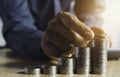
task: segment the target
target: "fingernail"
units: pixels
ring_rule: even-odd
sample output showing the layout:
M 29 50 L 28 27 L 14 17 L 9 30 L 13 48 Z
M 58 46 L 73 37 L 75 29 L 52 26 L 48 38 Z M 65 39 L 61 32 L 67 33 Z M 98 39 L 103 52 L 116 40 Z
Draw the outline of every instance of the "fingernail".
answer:
M 89 40 L 93 39 L 94 35 L 94 33 L 92 32 L 85 32 L 85 36 L 87 40 Z

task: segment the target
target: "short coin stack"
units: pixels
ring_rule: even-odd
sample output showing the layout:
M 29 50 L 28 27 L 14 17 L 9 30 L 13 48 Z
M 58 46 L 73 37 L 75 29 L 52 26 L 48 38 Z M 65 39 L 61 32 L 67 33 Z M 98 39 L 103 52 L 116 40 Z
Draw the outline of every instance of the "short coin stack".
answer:
M 74 61 L 73 60 L 75 59 L 71 58 L 69 58 L 65 57 L 67 58 L 63 57 L 61 59 L 60 57 L 58 61 L 59 69 L 59 73 L 62 74 L 73 74 L 74 68 Z
M 50 65 L 42 65 L 41 67 L 43 74 L 48 74 L 53 75 L 57 74 L 57 65 L 52 64 Z
M 40 67 L 30 66 L 24 68 L 24 73 L 27 74 L 41 74 L 41 70 Z

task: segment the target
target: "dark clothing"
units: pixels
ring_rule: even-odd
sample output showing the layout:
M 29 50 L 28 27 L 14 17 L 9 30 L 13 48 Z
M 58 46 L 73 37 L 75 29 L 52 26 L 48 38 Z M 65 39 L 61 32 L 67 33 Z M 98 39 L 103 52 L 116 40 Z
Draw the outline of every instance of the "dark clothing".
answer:
M 43 34 L 43 33 L 47 27 L 48 21 L 53 18 L 54 14 L 54 6 L 53 1 L 55 0 L 0 0 L 0 16 L 2 19 L 4 25 L 3 28 L 3 34 L 7 43 L 8 46 L 17 54 L 21 56 L 30 56 L 34 58 L 44 60 L 49 58 L 43 54 L 42 49 L 40 47 L 41 41 Z M 65 10 L 69 8 L 70 4 L 70 2 L 63 2 L 64 1 L 72 1 L 70 0 L 59 0 L 62 1 L 61 4 L 66 5 L 61 8 Z M 93 2 L 95 0 L 80 0 L 84 3 L 83 5 L 87 3 Z M 84 8 L 84 6 L 81 7 Z M 88 8 L 90 7 L 88 6 L 87 6 Z M 88 1 L 90 2 L 87 2 Z
M 48 60 L 49 58 L 43 53 L 41 48 L 40 47 L 41 41 L 43 34 L 47 27 L 48 21 L 53 18 L 54 14 L 54 6 L 53 1 L 55 0 L 0 0 L 0 16 L 2 19 L 4 25 L 3 28 L 3 34 L 7 43 L 8 47 L 9 47 L 17 54 L 21 56 L 30 56 L 30 57 L 42 60 Z M 69 5 L 68 2 L 65 7 L 65 8 L 69 7 L 70 3 L 69 1 Z M 70 1 L 71 1 L 72 0 L 67 0 Z M 63 8 L 64 10 L 64 7 Z
M 15 53 L 20 55 L 23 56 L 30 56 L 35 58 L 45 60 L 43 59 L 47 58 L 43 53 L 40 47 L 41 41 L 43 34 L 43 32 L 46 28 L 49 20 L 53 17 L 54 13 L 53 8 L 53 0 L 0 0 L 0 15 L 2 19 L 4 25 L 3 28 L 3 34 L 7 43 L 7 44 Z

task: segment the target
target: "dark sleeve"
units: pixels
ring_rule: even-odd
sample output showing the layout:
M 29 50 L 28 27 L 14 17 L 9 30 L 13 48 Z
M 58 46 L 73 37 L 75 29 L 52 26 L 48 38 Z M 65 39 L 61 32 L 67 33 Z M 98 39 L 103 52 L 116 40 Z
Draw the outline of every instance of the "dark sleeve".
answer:
M 2 15 L 4 26 L 3 28 L 4 36 L 9 47 L 17 54 L 21 56 L 30 56 L 30 57 L 42 60 L 48 59 L 49 58 L 45 55 L 43 53 L 40 47 L 41 41 L 43 35 L 42 31 L 40 31 L 34 26 L 34 22 L 30 13 L 29 10 L 27 2 L 27 0 L 2 0 L 3 4 L 3 8 Z

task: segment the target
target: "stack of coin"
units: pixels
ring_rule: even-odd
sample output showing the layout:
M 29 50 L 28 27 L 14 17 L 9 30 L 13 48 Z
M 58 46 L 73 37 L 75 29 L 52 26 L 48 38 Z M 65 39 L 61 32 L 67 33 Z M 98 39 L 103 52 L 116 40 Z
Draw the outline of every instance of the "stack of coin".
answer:
M 50 65 L 43 65 L 41 66 L 43 74 L 56 75 L 57 73 L 57 65 L 53 64 L 48 64 Z
M 73 66 L 74 62 L 73 64 L 74 60 L 73 58 L 66 57 L 62 57 L 61 59 L 60 57 L 58 62 L 59 68 L 59 73 L 62 74 L 73 74 L 74 66 L 73 68 L 74 64 Z
M 89 74 L 90 64 L 90 48 L 89 47 L 85 47 L 81 48 L 83 47 L 79 48 L 81 47 L 76 47 L 75 58 L 75 73 L 78 74 Z
M 27 74 L 41 74 L 41 70 L 40 67 L 29 66 L 24 68 L 24 73 Z
M 106 70 L 107 60 L 107 40 L 106 39 L 102 39 L 100 40 L 93 40 L 94 45 L 91 49 L 91 73 L 94 74 L 106 74 Z

